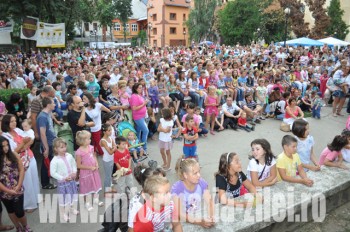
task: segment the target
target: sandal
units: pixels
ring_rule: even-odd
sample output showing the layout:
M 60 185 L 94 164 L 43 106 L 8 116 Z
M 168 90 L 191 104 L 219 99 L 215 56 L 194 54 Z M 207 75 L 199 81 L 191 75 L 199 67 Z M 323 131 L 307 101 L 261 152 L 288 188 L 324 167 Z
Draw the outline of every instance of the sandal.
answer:
M 70 208 L 71 213 L 74 215 L 79 215 L 80 212 L 74 208 Z
M 339 112 L 336 114 L 339 116 L 345 116 Z
M 335 113 L 333 113 L 333 117 L 337 117 L 338 115 Z
M 102 202 L 98 200 L 100 199 L 97 198 L 94 199 L 94 204 L 96 204 L 100 207 L 101 207 L 105 204 Z
M 92 211 L 94 209 L 91 205 L 90 203 L 86 203 L 85 206 L 88 212 L 89 210 L 89 212 Z
M 214 131 L 212 129 L 210 132 L 211 135 L 215 135 Z
M 7 231 L 12 230 L 16 227 L 9 225 L 0 225 L 0 231 Z

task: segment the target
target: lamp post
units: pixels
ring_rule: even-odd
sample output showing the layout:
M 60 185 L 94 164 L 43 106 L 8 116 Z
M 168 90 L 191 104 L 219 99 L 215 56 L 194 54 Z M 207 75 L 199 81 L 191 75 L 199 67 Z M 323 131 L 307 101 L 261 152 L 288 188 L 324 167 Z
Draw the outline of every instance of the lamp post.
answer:
M 183 31 L 184 39 L 184 46 L 186 46 L 186 30 Z
M 286 47 L 287 31 L 288 21 L 288 17 L 291 11 L 289 7 L 287 7 L 284 9 L 285 17 L 285 26 L 284 41 L 284 47 Z
M 150 23 L 148 23 L 149 34 L 148 45 L 151 46 L 151 36 L 152 24 Z
M 98 48 L 98 43 L 97 30 L 96 29 L 94 30 L 96 45 L 96 51 Z
M 337 38 L 337 32 L 334 32 L 334 37 Z

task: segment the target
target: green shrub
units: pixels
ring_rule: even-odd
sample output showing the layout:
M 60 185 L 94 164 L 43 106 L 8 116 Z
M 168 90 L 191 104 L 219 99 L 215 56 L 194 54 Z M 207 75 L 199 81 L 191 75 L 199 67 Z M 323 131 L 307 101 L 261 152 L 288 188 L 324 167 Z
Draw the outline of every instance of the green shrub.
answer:
M 21 96 L 26 106 L 28 103 L 28 99 L 27 95 L 30 93 L 30 89 L 26 88 L 27 89 L 10 89 L 0 90 L 0 101 L 2 101 L 6 104 L 9 100 L 11 95 L 14 93 L 19 93 Z

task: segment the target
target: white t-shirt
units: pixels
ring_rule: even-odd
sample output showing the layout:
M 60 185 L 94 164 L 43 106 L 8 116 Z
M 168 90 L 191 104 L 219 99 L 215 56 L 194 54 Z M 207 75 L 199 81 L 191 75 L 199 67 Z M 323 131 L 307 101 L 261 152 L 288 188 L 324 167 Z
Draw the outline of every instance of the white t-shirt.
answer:
M 344 161 L 349 162 L 350 162 L 350 149 L 345 149 L 345 148 L 341 150 L 341 153 L 343 157 Z
M 171 142 L 172 140 L 171 136 L 172 134 L 172 130 L 171 128 L 170 132 L 166 133 L 164 132 L 160 132 L 159 135 L 159 140 L 163 142 Z M 174 124 L 173 120 L 167 121 L 163 118 L 161 118 L 160 121 L 160 126 L 165 129 L 168 127 L 172 128 Z
M 112 154 L 113 155 L 109 154 L 109 153 L 106 148 L 105 148 L 101 146 L 101 147 L 103 151 L 103 161 L 105 162 L 109 162 L 114 160 L 114 155 Z M 101 141 L 105 141 L 107 145 L 107 147 L 112 148 L 113 142 L 112 144 L 112 139 L 110 136 L 110 141 L 104 140 L 106 139 L 101 139 L 100 143 Z
M 23 131 L 22 135 L 20 136 L 24 137 L 28 137 L 34 140 L 35 139 L 35 135 L 33 130 L 31 129 L 27 130 L 29 131 Z
M 247 169 L 247 177 L 250 181 L 251 179 L 250 173 L 251 171 L 258 172 L 258 178 L 259 178 L 263 170 L 265 165 L 258 164 L 257 162 L 253 157 L 249 162 Z M 266 179 L 270 176 L 270 173 L 271 167 L 275 165 L 276 164 L 276 160 L 273 158 L 271 162 L 271 165 L 266 165 L 265 169 L 260 179 L 259 180 L 260 182 L 265 180 Z
M 96 132 L 100 130 L 102 125 L 101 118 L 101 110 L 102 104 L 97 102 L 95 105 L 95 108 L 91 110 L 87 108 L 86 107 L 86 112 L 93 121 L 95 124 L 95 126 L 90 128 L 91 132 Z
M 138 193 L 130 200 L 129 205 L 128 222 L 128 227 L 131 228 L 133 228 L 134 222 L 135 217 L 138 212 L 144 204 L 144 200 L 142 196 L 141 197 L 141 193 Z

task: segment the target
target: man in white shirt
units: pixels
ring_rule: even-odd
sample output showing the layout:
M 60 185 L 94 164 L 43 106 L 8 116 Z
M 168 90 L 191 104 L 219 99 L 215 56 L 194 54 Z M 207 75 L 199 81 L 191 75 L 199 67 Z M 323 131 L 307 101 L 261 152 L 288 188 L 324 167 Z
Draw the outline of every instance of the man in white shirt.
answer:
M 120 78 L 121 78 L 120 69 L 119 67 L 115 67 L 113 68 L 113 72 L 110 76 L 109 85 L 117 84 Z
M 13 89 L 22 89 L 26 88 L 27 84 L 23 78 L 17 76 L 15 71 L 13 69 L 10 73 L 10 78 L 11 76 L 10 83 L 10 88 Z
M 284 49 L 285 48 L 281 47 L 280 46 L 279 51 L 276 55 L 276 56 L 279 60 L 281 58 L 284 63 L 285 58 L 287 58 L 287 54 L 285 52 L 284 54 Z
M 47 78 L 48 81 L 50 81 L 51 85 L 52 83 L 57 81 L 56 76 L 57 78 L 58 73 L 56 72 L 57 70 L 55 66 L 53 66 L 51 67 L 51 71 L 52 72 L 48 73 Z
M 237 130 L 238 128 L 237 124 L 238 120 L 242 113 L 243 112 L 241 108 L 236 105 L 236 103 L 234 103 L 232 98 L 231 97 L 227 97 L 225 105 L 224 103 L 222 107 L 224 114 L 224 121 L 223 126 L 225 129 L 229 125 L 232 129 Z

